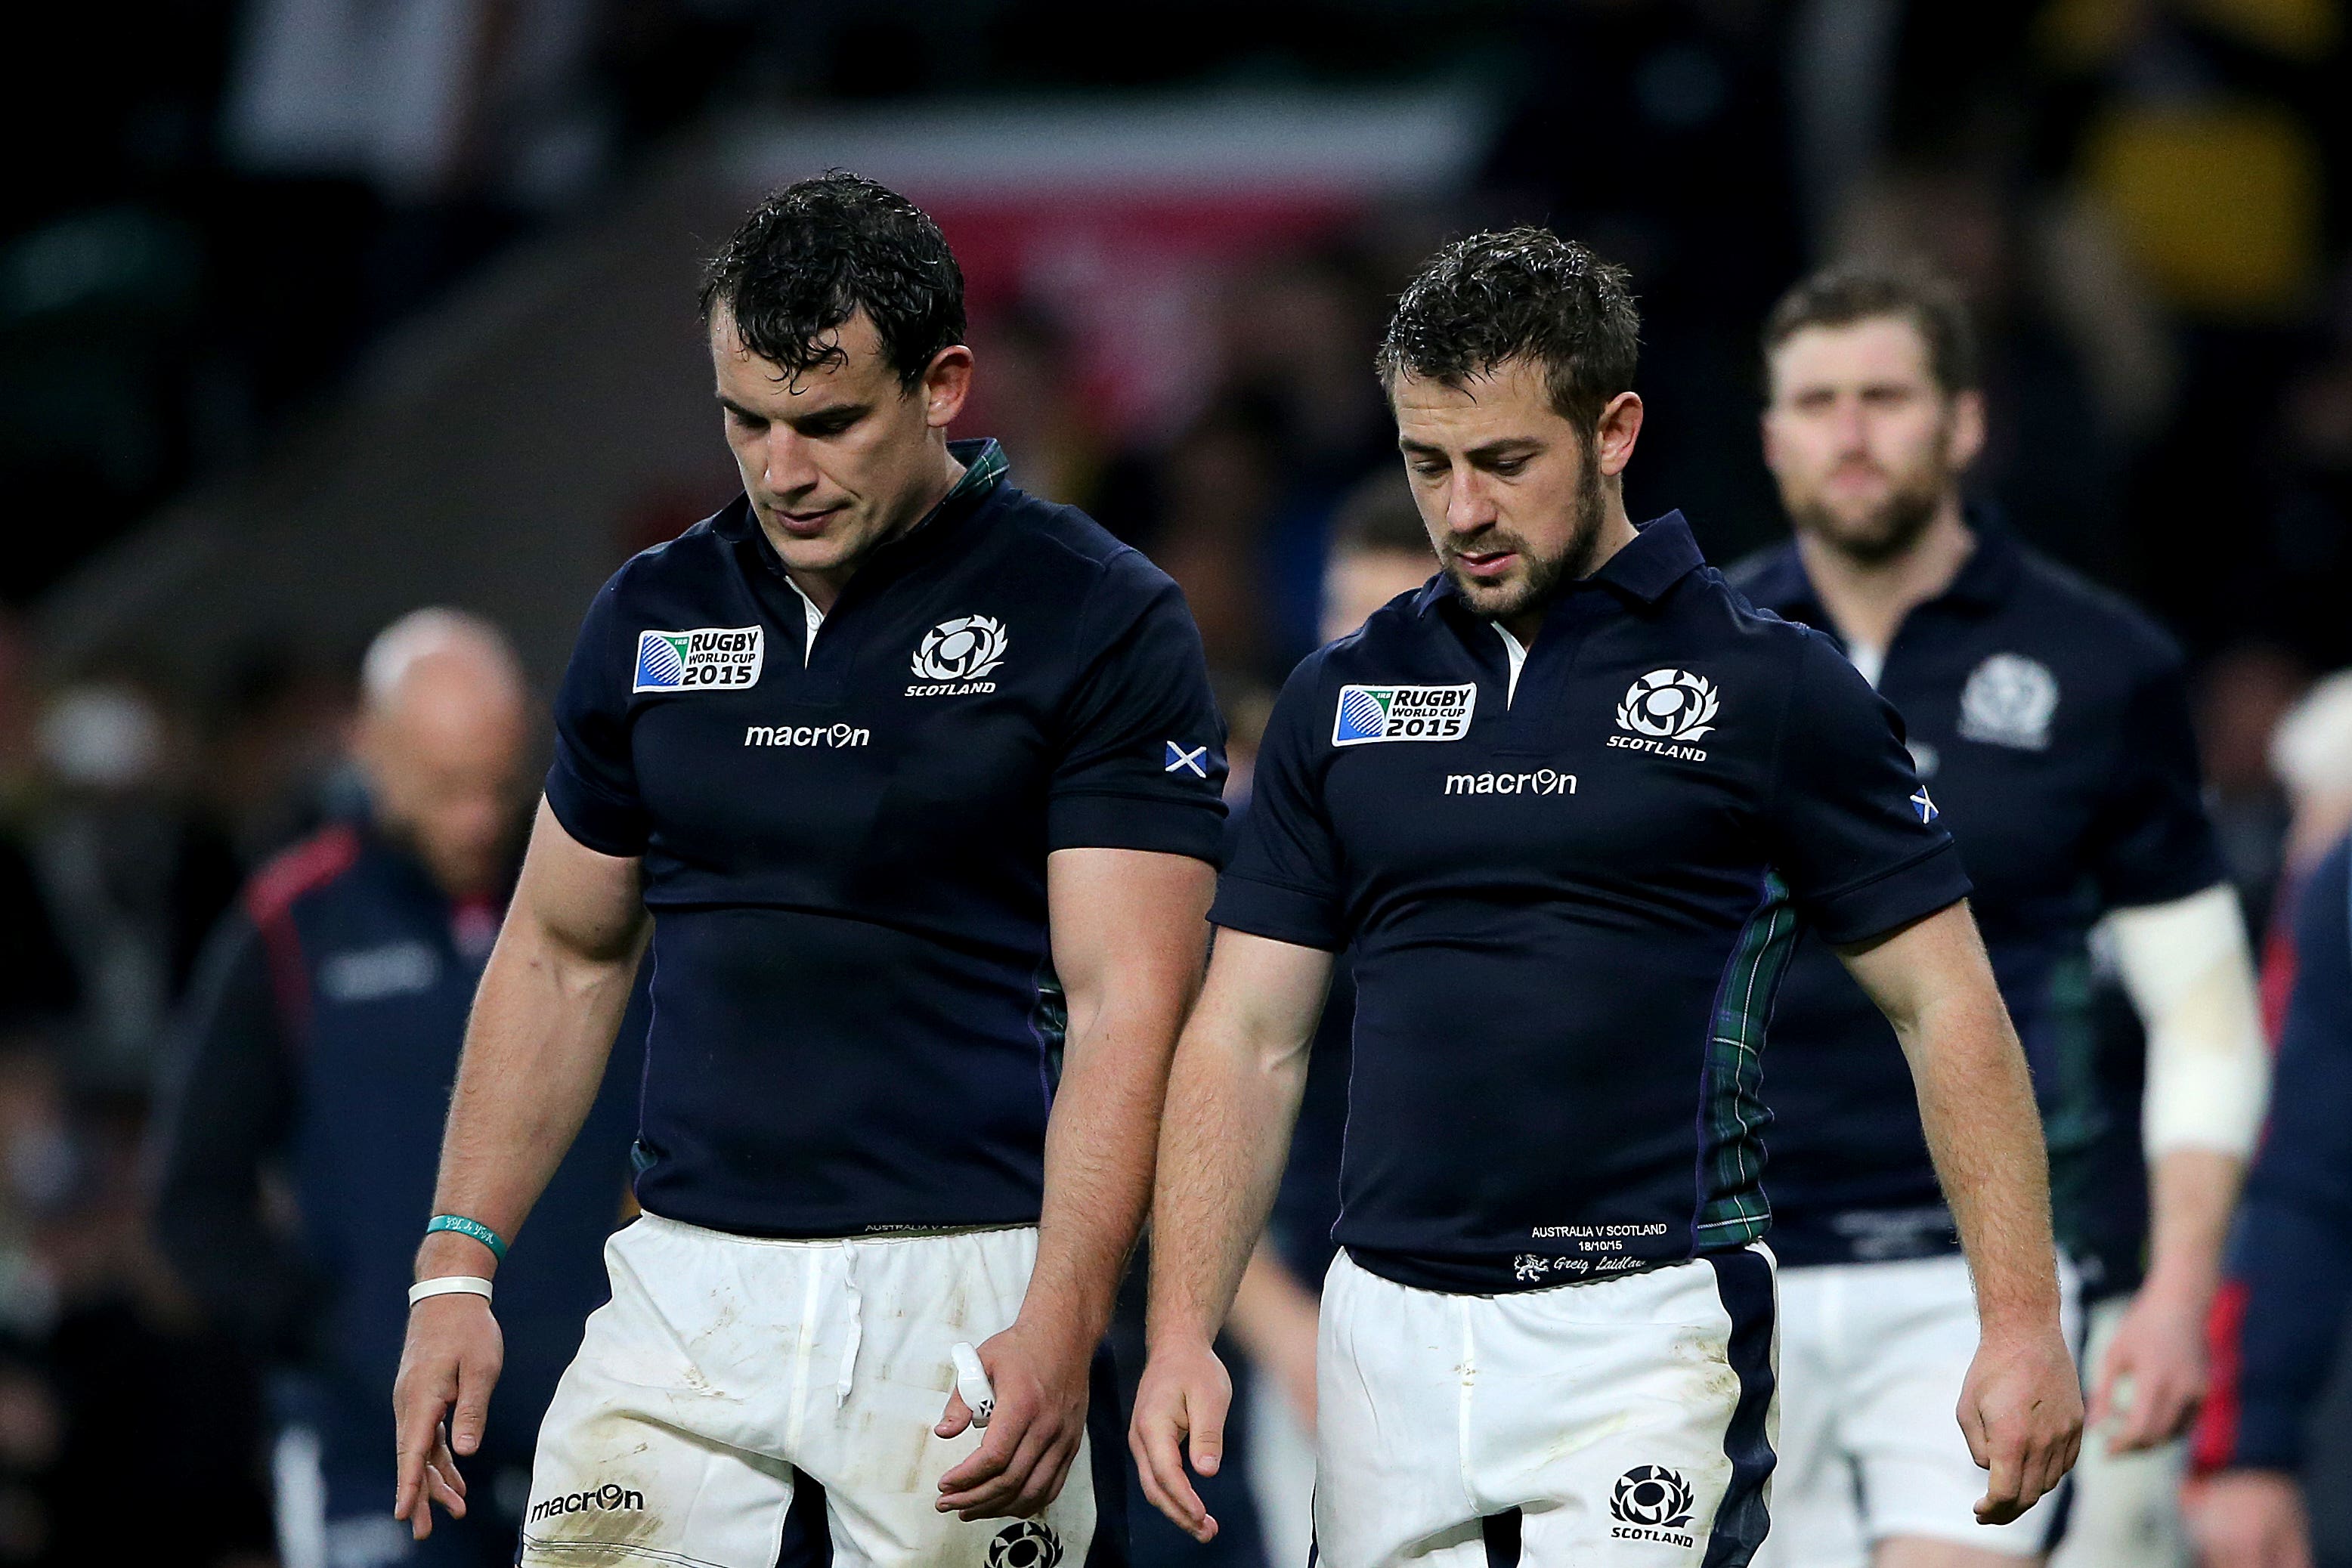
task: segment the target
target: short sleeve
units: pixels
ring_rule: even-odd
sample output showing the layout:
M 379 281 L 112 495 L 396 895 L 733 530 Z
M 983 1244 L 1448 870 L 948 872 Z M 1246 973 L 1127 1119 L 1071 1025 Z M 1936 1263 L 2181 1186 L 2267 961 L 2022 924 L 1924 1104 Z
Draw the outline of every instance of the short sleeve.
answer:
M 1296 671 L 1276 703 L 1257 756 L 1251 797 L 1233 862 L 1222 878 L 1210 917 L 1213 925 L 1292 944 L 1336 952 L 1346 946 L 1337 841 L 1321 800 L 1316 710 L 1321 661 L 1312 658 Z
M 2168 655 L 2137 685 L 2126 705 L 2110 792 L 2098 817 L 2102 836 L 2093 847 L 2092 867 L 2106 907 L 2136 907 L 2184 898 L 2226 880 L 2226 868 L 2202 800 L 2201 777 L 2183 670 L 2176 653 Z
M 1178 853 L 1217 864 L 1223 860 L 1224 729 L 1212 694 L 1201 639 L 1176 585 L 1131 551 L 1115 558 L 1091 598 L 1080 629 L 1080 675 L 1062 718 L 1047 811 L 1047 848 L 1108 847 Z
M 618 594 L 623 576 L 617 575 L 600 591 L 586 615 L 555 704 L 556 746 L 545 787 L 550 808 L 568 833 L 582 845 L 608 855 L 629 857 L 644 853 L 650 835 L 649 819 L 638 793 L 631 747 L 630 705 L 635 638 L 620 622 Z
M 1964 898 L 1971 889 L 1956 849 L 1905 749 L 1901 719 L 1825 637 L 1805 631 L 1780 746 L 1777 780 L 1766 823 L 1770 855 L 1802 915 L 1832 944 L 1861 942 L 1887 933 Z

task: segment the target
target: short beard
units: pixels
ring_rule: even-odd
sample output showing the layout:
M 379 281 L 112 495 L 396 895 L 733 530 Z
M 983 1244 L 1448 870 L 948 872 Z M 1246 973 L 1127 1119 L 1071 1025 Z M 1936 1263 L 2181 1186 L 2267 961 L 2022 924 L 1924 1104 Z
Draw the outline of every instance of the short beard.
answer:
M 1504 622 L 1545 607 L 1567 585 L 1591 572 L 1604 518 L 1605 507 L 1595 438 L 1587 442 L 1573 500 L 1574 525 L 1570 538 L 1558 555 L 1538 557 L 1517 536 L 1498 535 L 1496 543 L 1506 540 L 1519 552 L 1525 565 L 1517 580 L 1502 584 L 1479 584 L 1462 574 L 1450 549 L 1444 557 L 1444 570 L 1458 594 L 1475 613 L 1491 621 Z
M 1896 476 L 1896 483 L 1884 502 L 1858 520 L 1837 517 L 1816 500 L 1789 506 L 1791 521 L 1796 529 L 1859 566 L 1871 569 L 1883 566 L 1906 554 L 1933 525 L 1952 480 L 1940 461 Z

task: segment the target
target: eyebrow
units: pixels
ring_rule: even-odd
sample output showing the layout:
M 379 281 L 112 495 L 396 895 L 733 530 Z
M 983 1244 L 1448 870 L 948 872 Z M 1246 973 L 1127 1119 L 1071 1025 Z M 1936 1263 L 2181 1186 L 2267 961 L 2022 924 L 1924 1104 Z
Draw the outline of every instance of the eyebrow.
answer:
M 1539 450 L 1544 444 L 1535 437 L 1504 437 L 1468 450 L 1464 455 L 1475 462 L 1483 460 L 1489 461 Z M 1444 449 L 1400 437 L 1399 449 L 1408 456 L 1444 457 Z
M 814 422 L 838 423 L 845 426 L 870 413 L 872 405 L 861 402 L 844 402 L 789 416 L 781 421 L 798 430 Z M 747 407 L 721 392 L 716 400 L 722 408 L 748 423 L 764 424 L 777 422 L 772 416 Z
M 1836 380 L 1803 382 L 1784 391 L 1780 395 L 1791 399 L 1836 395 L 1848 391 L 1866 395 L 1875 392 L 1911 392 L 1922 390 L 1918 382 L 1899 377 L 1869 377 L 1855 381 Z

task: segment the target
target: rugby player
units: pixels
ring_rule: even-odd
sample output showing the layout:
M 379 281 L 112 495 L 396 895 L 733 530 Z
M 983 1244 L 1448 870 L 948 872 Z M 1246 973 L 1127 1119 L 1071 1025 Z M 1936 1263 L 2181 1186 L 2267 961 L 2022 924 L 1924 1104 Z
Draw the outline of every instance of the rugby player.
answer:
M 1633 382 L 1639 322 L 1622 272 L 1544 230 L 1477 235 L 1444 249 L 1402 295 L 1379 357 L 1407 470 L 1443 570 L 1293 674 L 1265 737 L 1247 830 L 1214 906 L 1215 955 L 1173 1067 L 1155 1201 L 1150 1352 L 1130 1435 L 1151 1500 L 1202 1539 L 1215 1531 L 1185 1472 L 1219 1467 L 1228 1382 L 1210 1346 L 1271 1197 L 1334 952 L 1350 951 L 1358 991 L 1338 1242 L 1321 1301 L 1315 1523 L 1322 1559 L 1341 1568 L 1402 1563 L 1747 1563 L 1765 1533 L 1772 1447 L 1774 1295 L 1758 1136 L 1764 1019 L 1796 934 L 1808 925 L 1834 946 L 1901 1035 L 1982 1291 L 1984 1342 L 1958 1416 L 1990 1474 L 1981 1513 L 2009 1519 L 2056 1485 L 2078 1443 L 2081 1399 L 2061 1331 L 2041 1137 L 2024 1064 L 1966 907 L 1959 862 L 1902 748 L 1898 721 L 1822 636 L 1753 611 L 1706 564 L 1679 513 L 1634 527 L 1621 488 L 1643 419 Z
M 1199 973 L 1222 822 L 1222 736 L 1196 632 L 1172 582 L 1082 515 L 1013 489 L 995 444 L 946 440 L 972 378 L 959 267 L 935 224 L 898 194 L 841 172 L 793 184 L 754 210 L 710 266 L 702 292 L 719 401 L 745 493 L 719 514 L 625 565 L 591 605 L 558 702 L 556 754 L 513 908 L 484 978 L 464 1052 L 397 1394 L 401 1513 L 426 1531 L 432 1504 L 466 1506 L 454 1459 L 477 1445 L 500 1351 L 485 1281 L 578 1122 L 647 937 L 655 975 L 635 1186 L 645 1214 L 607 1249 L 614 1301 L 594 1316 L 541 1428 L 520 1561 L 564 1564 L 626 1553 L 670 1563 L 771 1563 L 796 1490 L 821 1486 L 835 1548 L 860 1563 L 1045 1568 L 1119 1557 L 1122 1482 L 1097 1352 L 1147 1198 L 1167 1058 Z M 950 1354 L 976 1344 L 995 1406 L 977 1432 Z
M 2246 939 L 2204 812 L 2179 651 L 2144 615 L 2026 549 L 1963 505 L 1960 479 L 1985 439 L 1968 319 L 1947 287 L 1899 269 L 1850 266 L 1800 282 L 1769 318 L 1764 450 L 1796 532 L 1794 541 L 1733 574 L 1753 603 L 1824 632 L 1905 717 L 1913 758 L 1965 858 L 1993 968 L 2032 1068 L 2052 1147 L 2061 1233 L 2098 1197 L 2077 1175 L 2101 1117 L 2091 1059 L 2086 932 L 2109 911 L 2121 974 L 2149 1038 L 2143 1120 L 2154 1210 L 2145 1284 L 2117 1279 L 2091 1333 L 2092 1420 L 2107 1423 L 2076 1476 L 2075 1531 L 2102 1497 L 2091 1478 L 2110 1449 L 2144 1449 L 2180 1432 L 2204 1384 L 2201 1329 L 2242 1166 L 2260 1121 L 2266 1067 Z M 1792 1564 L 2001 1564 L 2043 1553 L 2061 1503 L 1991 1530 L 1969 1518 L 1975 1467 L 1945 1422 L 1979 1345 L 1971 1286 L 1889 1028 L 1822 941 L 1806 939 L 1792 963 L 1773 1022 L 1769 1187 L 1782 1273 L 1782 1458 L 1769 1561 Z M 2069 1547 L 2091 1563 L 2157 1563 L 2155 1545 L 2092 1544 L 2115 1524 Z M 2179 1472 L 2178 1450 L 2151 1464 L 2147 1505 L 2170 1511 Z

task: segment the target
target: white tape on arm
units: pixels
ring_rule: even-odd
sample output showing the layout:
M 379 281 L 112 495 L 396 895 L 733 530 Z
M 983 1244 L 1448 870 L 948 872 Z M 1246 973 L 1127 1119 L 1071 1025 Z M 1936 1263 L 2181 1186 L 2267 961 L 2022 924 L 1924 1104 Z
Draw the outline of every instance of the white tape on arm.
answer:
M 971 1414 L 973 1427 L 987 1427 L 992 1415 L 993 1404 L 992 1385 L 973 1347 L 969 1343 L 958 1342 L 951 1348 L 951 1359 L 957 1377 L 957 1391 Z
M 2234 889 L 2219 884 L 2169 904 L 2117 911 L 2109 920 L 2122 977 L 2148 1037 L 2142 1135 L 2148 1158 L 2191 1148 L 2248 1157 L 2256 1145 L 2266 1107 L 2271 1061 L 2263 1034 L 2252 962 Z
M 408 1290 L 408 1301 L 411 1306 L 431 1297 L 449 1294 L 463 1293 L 478 1295 L 488 1302 L 493 1297 L 492 1281 L 478 1277 L 457 1276 L 433 1278 L 417 1282 Z

